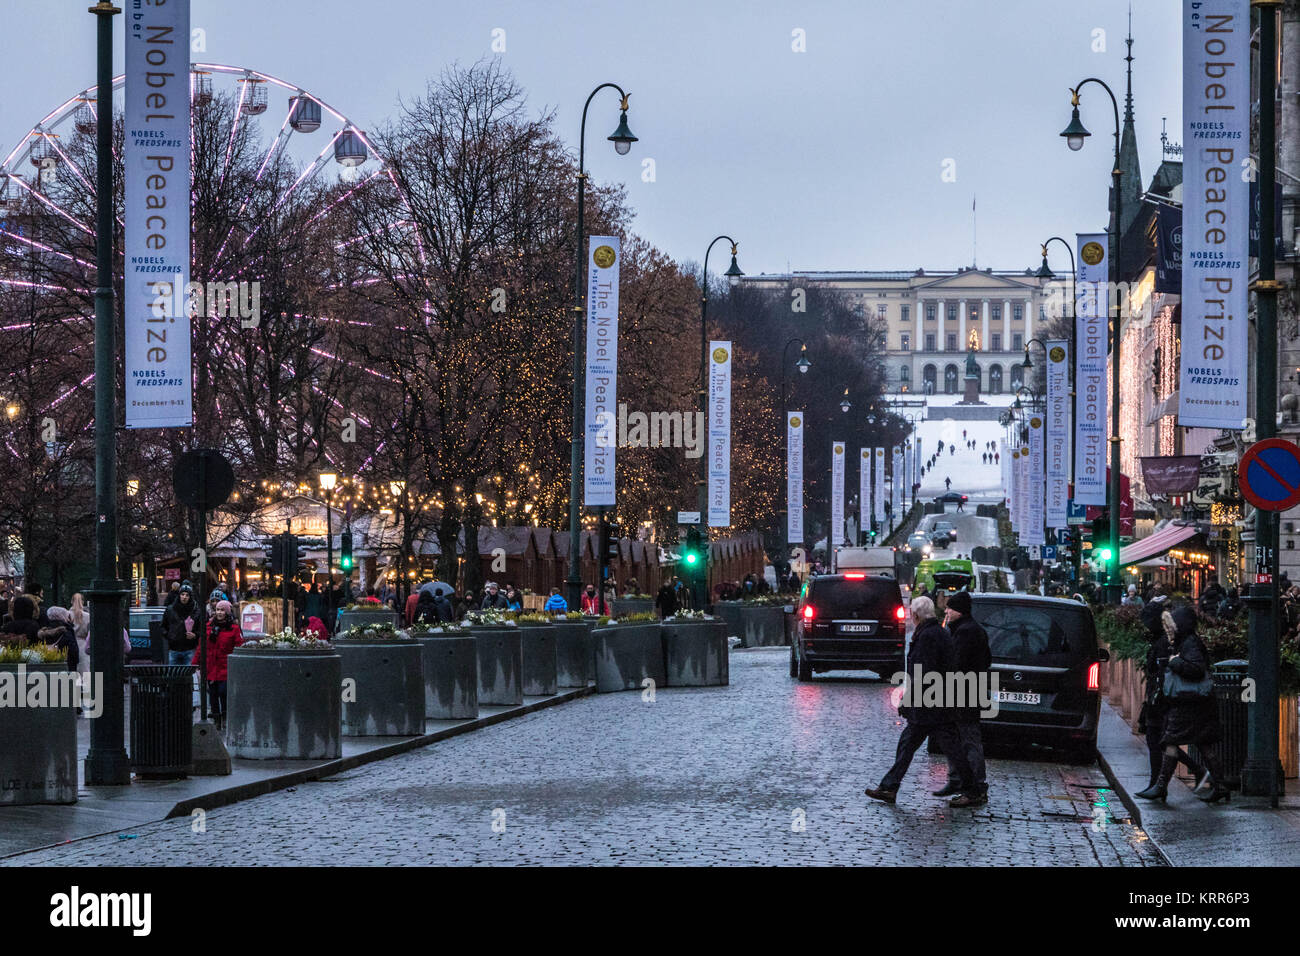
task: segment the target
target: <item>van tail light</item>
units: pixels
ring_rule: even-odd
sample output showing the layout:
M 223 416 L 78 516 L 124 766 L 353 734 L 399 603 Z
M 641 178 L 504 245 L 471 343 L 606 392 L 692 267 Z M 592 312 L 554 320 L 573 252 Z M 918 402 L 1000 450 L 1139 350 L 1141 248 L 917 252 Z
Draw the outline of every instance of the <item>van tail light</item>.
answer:
M 906 609 L 901 605 L 896 608 L 895 615 L 896 619 L 900 622 L 904 622 L 906 618 Z
M 805 621 L 810 622 L 814 620 L 815 616 L 815 611 L 813 605 L 806 605 L 804 609 L 803 614 Z
M 1100 662 L 1094 662 L 1088 667 L 1087 678 L 1087 690 L 1092 691 L 1099 691 L 1099 682 Z
M 865 573 L 845 573 L 844 577 L 849 580 L 864 580 L 866 576 Z

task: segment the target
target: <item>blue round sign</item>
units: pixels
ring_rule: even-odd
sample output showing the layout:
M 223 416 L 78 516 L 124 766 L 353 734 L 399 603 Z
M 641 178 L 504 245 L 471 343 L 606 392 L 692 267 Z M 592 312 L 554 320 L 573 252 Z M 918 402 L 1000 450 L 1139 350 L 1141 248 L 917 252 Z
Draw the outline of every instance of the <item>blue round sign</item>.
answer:
M 1240 488 L 1244 498 L 1258 509 L 1270 511 L 1286 511 L 1300 503 L 1300 447 L 1285 439 L 1269 438 L 1260 441 L 1251 446 L 1242 457 L 1238 470 Z

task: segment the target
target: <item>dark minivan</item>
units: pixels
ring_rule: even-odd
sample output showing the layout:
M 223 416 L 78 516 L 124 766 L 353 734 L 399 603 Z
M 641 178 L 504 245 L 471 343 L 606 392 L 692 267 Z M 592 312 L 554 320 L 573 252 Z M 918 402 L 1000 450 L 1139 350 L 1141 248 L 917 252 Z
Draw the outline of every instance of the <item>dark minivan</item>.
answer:
M 790 676 L 802 681 L 810 681 L 816 671 L 868 669 L 886 679 L 904 668 L 906 614 L 898 581 L 892 577 L 856 572 L 811 577 L 796 609 L 795 634 L 791 644 Z
M 1089 761 L 1095 758 L 1100 699 L 1100 664 L 1109 658 L 1107 650 L 1099 648 L 1091 609 L 1079 601 L 1022 594 L 984 593 L 973 595 L 972 615 L 986 630 L 999 683 L 997 716 L 981 721 L 985 741 L 1027 742 L 1061 747 L 1077 758 Z

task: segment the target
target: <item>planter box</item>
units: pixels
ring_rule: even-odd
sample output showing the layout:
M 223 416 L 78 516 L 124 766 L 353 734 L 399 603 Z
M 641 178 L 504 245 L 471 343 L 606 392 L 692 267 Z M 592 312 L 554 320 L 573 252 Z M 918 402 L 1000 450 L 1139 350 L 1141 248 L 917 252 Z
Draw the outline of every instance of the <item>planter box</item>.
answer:
M 597 618 L 587 618 L 582 620 L 557 619 L 555 626 L 557 663 L 557 685 L 561 688 L 587 687 L 589 682 L 594 679 L 594 640 L 591 635 L 592 627 Z
M 654 598 L 627 598 L 616 598 L 609 602 L 612 617 L 619 617 L 634 613 L 655 613 Z
M 520 706 L 523 701 L 522 674 L 523 670 L 522 639 L 519 627 L 491 627 L 475 626 L 470 629 L 476 641 L 478 681 L 478 705 Z
M 353 611 L 343 611 L 339 621 L 338 633 L 342 634 L 352 627 L 380 624 L 387 624 L 396 627 L 401 627 L 401 622 L 398 614 L 390 609 L 382 608 L 377 610 Z
M 729 653 L 726 624 L 721 621 L 683 621 L 679 623 L 666 621 L 662 626 L 666 684 L 670 687 L 703 686 L 726 686 L 729 682 Z
M 592 636 L 595 643 L 596 689 L 601 693 L 642 688 L 644 680 L 649 679 L 659 686 L 667 684 L 660 624 L 653 622 L 593 628 Z
M 226 741 L 231 757 L 250 759 L 338 759 L 341 755 L 342 713 L 342 659 L 338 651 L 321 649 L 264 648 L 242 645 L 228 659 L 228 709 Z
M 472 635 L 462 633 L 450 634 L 426 634 L 415 634 L 414 639 L 421 645 L 423 653 L 423 677 L 425 692 L 425 717 L 433 719 L 472 719 L 478 716 L 478 665 L 477 642 Z
M 0 706 L 0 805 L 59 804 L 75 803 L 78 796 L 76 674 L 68 671 L 64 662 L 25 664 L 0 664 L 0 695 L 7 697 Z M 24 704 L 37 702 L 31 696 L 38 682 L 45 691 L 44 706 L 16 706 L 20 701 Z M 64 706 L 50 706 L 61 701 Z
M 413 736 L 424 732 L 425 694 L 423 674 L 423 649 L 420 643 L 410 638 L 395 639 L 339 638 L 333 642 L 342 659 L 342 679 L 355 682 L 351 687 L 345 686 L 342 710 L 342 733 L 346 736 Z
M 783 605 L 747 605 L 740 602 L 717 602 L 714 608 L 715 614 L 723 619 L 728 628 L 728 634 L 740 637 L 744 647 L 783 646 L 787 643 Z
M 522 665 L 522 693 L 526 696 L 549 696 L 558 692 L 558 667 L 556 629 L 554 624 L 520 624 Z

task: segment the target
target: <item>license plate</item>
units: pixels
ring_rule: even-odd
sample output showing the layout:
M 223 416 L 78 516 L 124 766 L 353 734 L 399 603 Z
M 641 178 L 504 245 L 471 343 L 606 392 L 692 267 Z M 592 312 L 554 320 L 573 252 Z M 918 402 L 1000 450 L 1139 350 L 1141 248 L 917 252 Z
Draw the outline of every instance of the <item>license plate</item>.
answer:
M 839 626 L 840 633 L 872 633 L 874 629 L 874 625 L 870 624 L 843 624 Z
M 998 691 L 996 695 L 997 701 L 1001 703 L 1012 703 L 1036 705 L 1041 703 L 1041 697 L 1039 693 L 1022 692 Z

